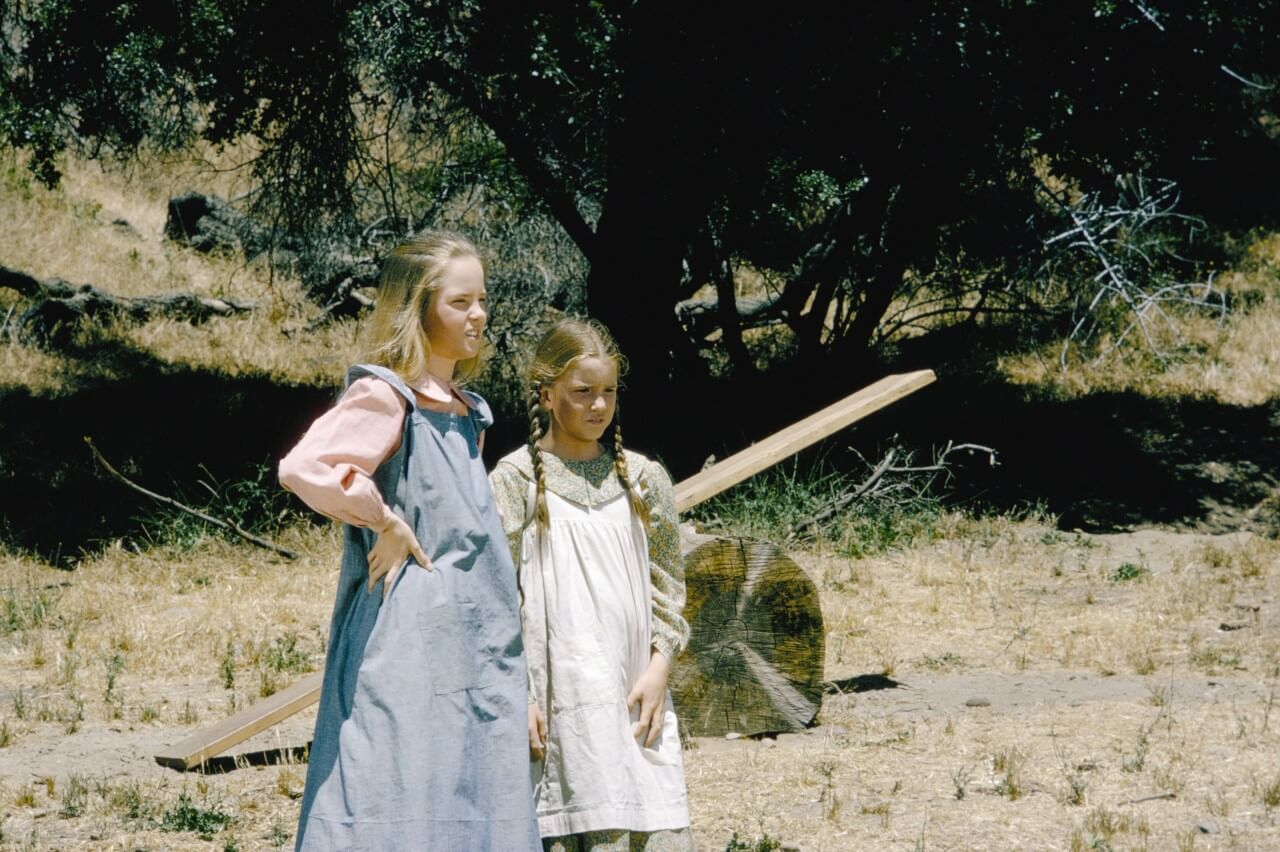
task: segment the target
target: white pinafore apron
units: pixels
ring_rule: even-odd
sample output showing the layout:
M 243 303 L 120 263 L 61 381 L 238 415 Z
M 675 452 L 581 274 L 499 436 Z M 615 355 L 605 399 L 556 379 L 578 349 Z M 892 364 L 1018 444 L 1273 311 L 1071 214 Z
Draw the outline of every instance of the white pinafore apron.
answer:
M 642 522 L 634 516 L 626 492 L 594 509 L 546 491 L 551 527 L 540 532 L 537 523 L 528 523 L 523 531 L 519 569 L 525 647 L 532 689 L 549 727 L 546 758 L 531 765 L 535 802 L 542 838 L 609 829 L 648 832 L 687 827 L 689 819 L 676 715 L 668 692 L 661 737 L 649 748 L 630 734 L 639 709 L 628 712 L 626 696 L 649 662 L 651 602 L 647 539 Z M 532 485 L 526 518 L 532 517 Z

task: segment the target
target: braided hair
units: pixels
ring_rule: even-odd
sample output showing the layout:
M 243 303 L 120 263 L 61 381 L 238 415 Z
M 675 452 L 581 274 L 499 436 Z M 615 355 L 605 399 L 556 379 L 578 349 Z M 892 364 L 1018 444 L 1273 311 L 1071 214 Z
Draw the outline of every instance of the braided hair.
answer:
M 535 520 L 541 530 L 550 525 L 545 493 L 545 471 L 539 441 L 545 433 L 542 423 L 541 391 L 564 376 L 574 364 L 584 358 L 593 357 L 613 362 L 620 377 L 626 371 L 627 363 L 607 329 L 597 321 L 566 318 L 559 321 L 546 332 L 536 348 L 528 372 L 529 393 L 528 408 L 530 427 L 529 449 L 532 460 L 536 489 Z M 617 410 L 615 407 L 613 430 L 614 469 L 628 496 L 632 510 L 648 527 L 650 513 L 628 468 Z

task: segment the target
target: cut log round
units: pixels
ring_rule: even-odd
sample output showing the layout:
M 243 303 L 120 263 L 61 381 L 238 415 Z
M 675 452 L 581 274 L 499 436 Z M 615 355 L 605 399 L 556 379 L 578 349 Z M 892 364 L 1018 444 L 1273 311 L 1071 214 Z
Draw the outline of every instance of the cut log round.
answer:
M 691 627 L 690 643 L 674 664 L 670 687 L 683 728 L 693 736 L 719 736 L 733 731 L 744 735 L 801 730 L 812 723 L 820 707 L 823 684 L 825 634 L 817 590 L 805 572 L 775 546 L 767 542 L 729 538 L 713 538 L 694 547 L 685 558 L 688 599 L 684 614 Z

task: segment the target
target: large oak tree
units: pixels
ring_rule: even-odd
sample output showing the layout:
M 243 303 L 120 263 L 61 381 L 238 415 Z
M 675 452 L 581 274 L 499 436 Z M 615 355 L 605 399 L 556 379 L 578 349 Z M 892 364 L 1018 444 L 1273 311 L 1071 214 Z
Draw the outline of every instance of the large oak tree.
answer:
M 753 369 L 740 333 L 744 324 L 774 320 L 793 329 L 801 363 L 844 367 L 864 355 L 896 298 L 931 275 L 932 289 L 985 287 L 1022 298 L 1000 270 L 1039 244 L 1060 188 L 1106 189 L 1121 175 L 1143 174 L 1179 181 L 1184 207 L 1223 225 L 1259 224 L 1274 216 L 1280 166 L 1276 121 L 1280 97 L 1280 3 L 1262 0 L 1224 5 L 1214 2 L 997 2 L 803 3 L 772 7 L 652 2 L 483 3 L 476 0 L 352 0 L 329 2 L 21 0 L 3 5 L 5 91 L 0 96 L 0 134 L 32 152 L 31 167 L 47 182 L 57 181 L 57 154 L 71 144 L 98 155 L 131 153 L 144 143 L 179 146 L 198 136 L 214 142 L 258 139 L 256 211 L 283 232 L 298 238 L 351 235 L 375 219 L 425 225 L 450 195 L 483 184 L 554 218 L 589 262 L 588 306 L 615 331 L 634 365 L 633 398 L 657 400 L 665 380 L 690 363 L 677 357 L 690 342 L 675 306 L 708 283 L 718 290 L 709 322 L 737 371 Z M 774 297 L 740 312 L 733 297 L 733 269 L 744 262 L 768 273 Z

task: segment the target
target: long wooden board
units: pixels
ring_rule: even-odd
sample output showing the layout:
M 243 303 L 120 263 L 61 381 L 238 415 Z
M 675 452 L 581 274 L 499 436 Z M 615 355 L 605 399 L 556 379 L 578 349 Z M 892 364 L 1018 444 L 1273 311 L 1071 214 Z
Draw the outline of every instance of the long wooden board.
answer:
M 930 369 L 910 373 L 890 375 L 675 485 L 676 509 L 682 512 L 903 397 L 933 382 L 936 376 Z M 154 759 L 158 764 L 181 770 L 192 768 L 315 703 L 319 698 L 323 673 L 316 673 L 206 729 L 194 733 Z
M 844 428 L 878 410 L 933 382 L 936 376 L 930 369 L 910 373 L 890 375 L 719 462 L 675 485 L 674 493 L 677 510 L 683 512 L 789 456 Z
M 308 676 L 279 692 L 234 714 L 218 723 L 200 731 L 174 745 L 170 752 L 155 756 L 156 763 L 179 770 L 186 770 L 198 765 L 315 703 L 320 695 L 323 672 Z

